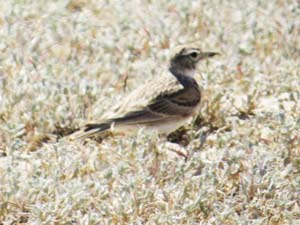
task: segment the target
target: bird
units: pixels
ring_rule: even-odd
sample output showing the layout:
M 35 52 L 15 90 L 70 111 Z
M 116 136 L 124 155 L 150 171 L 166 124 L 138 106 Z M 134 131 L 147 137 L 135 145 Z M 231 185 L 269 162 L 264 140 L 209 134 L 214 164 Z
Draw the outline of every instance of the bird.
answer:
M 201 100 L 201 90 L 194 77 L 196 72 L 196 67 L 200 61 L 217 55 L 220 53 L 207 51 L 206 53 L 196 46 L 183 46 L 176 49 L 174 54 L 170 57 L 168 68 L 165 72 L 135 89 L 126 97 L 125 97 L 110 110 L 102 116 L 99 122 L 86 124 L 83 128 L 71 135 L 71 139 L 83 139 L 109 131 L 125 133 L 135 132 L 142 127 L 147 130 L 156 131 L 160 134 L 169 134 L 185 124 L 197 113 Z

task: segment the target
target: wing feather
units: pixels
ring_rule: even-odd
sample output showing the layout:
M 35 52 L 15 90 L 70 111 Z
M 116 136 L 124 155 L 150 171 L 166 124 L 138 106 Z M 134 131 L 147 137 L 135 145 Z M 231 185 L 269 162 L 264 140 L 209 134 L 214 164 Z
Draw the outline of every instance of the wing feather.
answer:
M 158 95 L 150 101 L 148 100 L 148 104 L 141 105 L 138 107 L 127 107 L 132 111 L 128 111 L 120 116 L 115 117 L 111 119 L 116 125 L 121 124 L 131 125 L 134 124 L 146 124 L 152 122 L 158 122 L 164 120 L 167 118 L 180 118 L 188 116 L 192 114 L 195 110 L 196 106 L 200 103 L 201 97 L 199 88 L 196 82 L 192 79 L 188 80 L 190 81 L 185 81 L 184 86 L 177 82 L 169 83 L 170 84 L 176 86 L 177 84 L 177 88 L 170 91 L 165 91 L 162 88 L 162 93 Z

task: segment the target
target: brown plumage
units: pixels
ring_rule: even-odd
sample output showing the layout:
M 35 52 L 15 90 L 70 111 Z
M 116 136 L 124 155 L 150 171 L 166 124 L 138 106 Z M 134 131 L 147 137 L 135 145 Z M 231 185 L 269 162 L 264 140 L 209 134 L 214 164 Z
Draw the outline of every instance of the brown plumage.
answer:
M 201 94 L 200 89 L 197 83 L 193 78 L 197 63 L 201 60 L 205 58 L 211 57 L 217 54 L 213 52 L 203 52 L 199 49 L 195 47 L 181 48 L 171 59 L 168 72 L 150 81 L 136 89 L 120 102 L 110 111 L 103 115 L 103 118 L 98 123 L 86 124 L 83 129 L 72 135 L 72 139 L 85 138 L 109 130 L 127 132 L 138 129 L 141 127 L 152 130 L 156 130 L 160 133 L 169 133 L 175 130 L 181 126 L 194 115 L 201 101 Z

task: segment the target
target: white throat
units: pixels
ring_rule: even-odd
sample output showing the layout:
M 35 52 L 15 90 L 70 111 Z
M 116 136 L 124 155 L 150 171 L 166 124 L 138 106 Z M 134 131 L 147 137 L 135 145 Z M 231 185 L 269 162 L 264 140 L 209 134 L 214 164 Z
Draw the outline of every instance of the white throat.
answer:
M 192 78 L 195 76 L 196 70 L 194 69 L 189 69 L 191 70 L 186 70 L 182 71 L 183 73 L 183 75 L 185 75 L 189 77 L 193 77 Z
M 173 75 L 177 76 L 175 75 L 178 74 L 189 77 L 194 78 L 196 71 L 197 70 L 192 68 L 190 69 L 184 69 L 176 67 L 170 67 L 169 70 L 169 71 L 174 74 Z

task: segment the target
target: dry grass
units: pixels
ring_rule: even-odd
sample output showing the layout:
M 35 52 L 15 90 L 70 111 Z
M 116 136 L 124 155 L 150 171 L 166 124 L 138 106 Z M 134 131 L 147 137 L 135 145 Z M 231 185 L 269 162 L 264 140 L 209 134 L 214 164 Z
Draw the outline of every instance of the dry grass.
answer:
M 101 1 L 93 0 L 49 1 L 9 0 L 0 2 L 0 215 L 0 224 L 195 224 L 300 224 L 300 122 L 300 2 L 291 0 L 251 1 L 226 1 L 215 0 L 209 1 Z M 134 89 L 139 82 L 156 75 L 165 66 L 169 49 L 176 45 L 197 41 L 203 49 L 221 51 L 222 56 L 204 63 L 199 68 L 199 82 L 205 90 L 205 100 L 198 118 L 174 135 L 169 139 L 183 144 L 189 153 L 187 160 L 167 150 L 163 140 L 155 134 L 146 136 L 142 131 L 133 137 L 108 137 L 101 142 L 69 143 L 58 139 L 74 130 L 89 119 L 95 119 L 126 92 Z

